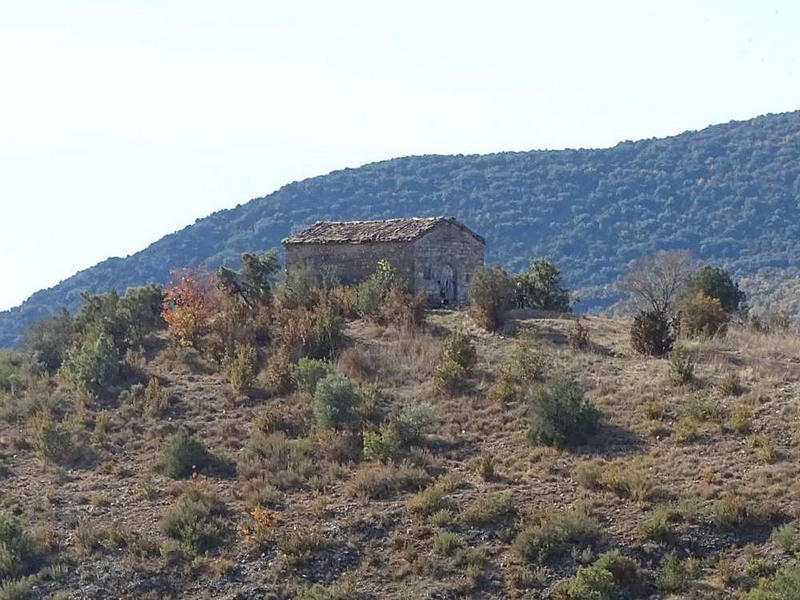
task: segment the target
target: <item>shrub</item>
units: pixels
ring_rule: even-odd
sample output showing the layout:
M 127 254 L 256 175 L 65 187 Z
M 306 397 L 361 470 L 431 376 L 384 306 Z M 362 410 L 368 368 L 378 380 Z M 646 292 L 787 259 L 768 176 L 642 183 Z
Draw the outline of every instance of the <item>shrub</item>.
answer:
M 694 371 L 695 363 L 692 354 L 684 348 L 680 347 L 676 347 L 671 350 L 668 355 L 669 365 L 669 376 L 671 381 L 677 385 L 682 385 L 691 382 L 694 377 Z
M 730 372 L 721 377 L 716 383 L 715 388 L 722 394 L 728 396 L 737 396 L 743 393 L 744 389 L 741 383 L 741 380 L 738 374 L 734 372 Z
M 634 350 L 642 354 L 654 356 L 663 356 L 671 350 L 675 340 L 674 330 L 665 313 L 654 311 L 642 311 L 636 315 L 630 329 L 631 342 Z
M 574 476 L 578 483 L 587 489 L 595 489 L 600 487 L 600 483 L 603 476 L 605 464 L 601 459 L 596 459 L 581 463 L 575 470 Z
M 452 330 L 444 341 L 442 351 L 442 356 L 446 359 L 452 360 L 461 366 L 469 372 L 473 368 L 477 361 L 477 352 L 470 335 L 465 329 L 459 327 Z
M 401 453 L 403 446 L 395 428 L 390 425 L 383 425 L 378 432 L 365 432 L 363 435 L 363 453 L 365 458 L 372 460 L 379 460 L 383 462 L 396 459 Z
M 225 355 L 223 362 L 223 368 L 225 369 L 227 378 L 231 386 L 234 390 L 239 391 L 250 388 L 254 382 L 257 371 L 258 362 L 256 349 L 252 345 L 236 344 L 232 352 Z
M 575 575 L 568 579 L 564 587 L 567 600 L 611 600 L 613 592 L 615 591 L 614 579 L 612 573 L 606 569 L 596 565 L 579 567 Z
M 392 427 L 394 428 L 401 443 L 407 445 L 418 444 L 429 431 L 435 422 L 436 414 L 432 405 L 426 402 L 421 402 L 417 401 L 404 404 L 400 409 L 392 422 Z
M 463 545 L 463 540 L 458 534 L 448 531 L 440 531 L 432 538 L 432 545 L 434 552 L 441 555 L 450 556 L 459 548 Z
M 741 402 L 734 406 L 728 425 L 731 429 L 739 433 L 745 433 L 750 430 L 752 422 L 751 421 L 752 413 L 748 406 Z
M 664 557 L 658 570 L 656 576 L 656 584 L 659 590 L 669 593 L 683 592 L 688 586 L 689 578 L 689 574 L 684 561 L 678 556 L 677 552 L 673 550 Z
M 689 276 L 685 284 L 684 293 L 684 298 L 692 298 L 700 294 L 718 301 L 721 307 L 726 313 L 731 314 L 743 309 L 746 296 L 733 281 L 726 270 L 718 267 L 704 266 Z
M 422 293 L 415 294 L 404 286 L 395 283 L 389 289 L 385 295 L 379 310 L 379 320 L 385 323 L 392 324 L 400 328 L 411 330 L 417 329 L 423 324 L 425 311 L 428 301 L 427 296 Z
M 313 411 L 317 422 L 320 427 L 343 428 L 355 425 L 358 421 L 357 405 L 359 400 L 359 390 L 356 384 L 344 376 L 337 374 L 331 374 L 318 381 L 314 395 Z
M 561 448 L 583 443 L 596 432 L 599 426 L 600 413 L 591 402 L 585 399 L 583 391 L 575 380 L 566 376 L 558 376 L 543 384 L 533 386 L 528 393 L 529 421 L 528 439 L 533 443 Z
M 747 507 L 743 499 L 738 495 L 729 491 L 713 504 L 712 509 L 712 517 L 715 524 L 720 527 L 726 529 L 733 529 L 743 524 L 748 517 Z
M 363 468 L 355 473 L 349 482 L 345 490 L 346 494 L 351 497 L 362 497 L 370 499 L 387 499 L 402 491 L 413 491 L 421 489 L 430 482 L 430 478 L 424 470 L 416 467 L 402 468 L 391 466 L 378 465 Z
M 166 324 L 161 316 L 163 297 L 163 290 L 156 283 L 147 285 L 128 288 L 125 293 L 119 300 L 117 306 L 117 313 L 125 328 L 125 342 L 127 346 L 131 347 L 140 345 L 148 334 L 163 328 Z
M 288 355 L 283 349 L 277 349 L 270 357 L 266 368 L 260 377 L 261 382 L 272 395 L 281 395 L 287 393 L 292 389 L 291 368 L 291 363 Z
M 683 415 L 676 423 L 671 435 L 680 443 L 690 443 L 699 439 L 700 433 L 697 419 L 690 415 Z
M 682 516 L 677 510 L 671 507 L 662 505 L 655 508 L 646 520 L 642 522 L 639 528 L 642 537 L 647 540 L 660 541 L 664 541 L 673 537 L 675 532 L 675 523 L 681 520 Z
M 96 331 L 87 335 L 79 344 L 68 351 L 59 371 L 76 389 L 82 392 L 95 394 L 114 382 L 119 373 L 119 353 L 110 336 L 104 332 Z
M 518 534 L 513 543 L 513 549 L 522 559 L 528 562 L 543 562 L 554 556 L 560 555 L 567 551 L 570 544 L 585 546 L 593 544 L 600 538 L 600 531 L 599 526 L 590 513 L 588 506 L 581 504 L 572 509 L 563 511 L 542 519 L 538 522 L 527 526 Z
M 290 367 L 291 381 L 296 388 L 309 394 L 313 395 L 316 389 L 317 383 L 322 379 L 332 373 L 332 369 L 330 364 L 327 360 L 308 358 L 303 357 Z
M 332 359 L 343 345 L 345 337 L 342 319 L 333 308 L 325 306 L 321 308 L 313 315 L 310 334 L 305 350 L 308 357 Z
M 372 317 L 377 315 L 387 289 L 385 283 L 375 276 L 371 276 L 358 284 L 357 289 L 356 312 L 363 317 Z
M 469 297 L 472 307 L 472 311 L 476 319 L 482 326 L 490 331 L 495 331 L 502 325 L 504 312 L 509 308 L 514 298 L 515 290 L 515 285 L 511 276 L 499 266 L 477 268 L 472 274 L 469 289 Z
M 164 291 L 162 303 L 162 318 L 166 322 L 170 332 L 179 344 L 183 346 L 196 345 L 202 335 L 206 333 L 213 317 L 217 312 L 216 307 L 220 298 L 219 292 L 214 285 L 213 278 L 210 273 L 189 269 L 171 271 L 172 280 Z
M 680 314 L 680 323 L 681 331 L 690 337 L 710 337 L 724 333 L 727 326 L 728 316 L 723 309 L 718 299 L 711 298 L 700 292 L 683 303 Z
M 434 386 L 437 392 L 447 395 L 453 395 L 465 389 L 468 383 L 468 372 L 462 365 L 451 359 L 443 359 L 436 366 L 433 374 L 434 382 Z
M 588 329 L 581 320 L 576 320 L 567 335 L 567 340 L 570 346 L 574 349 L 583 352 L 585 352 L 591 349 L 592 345 Z
M 526 307 L 551 311 L 570 312 L 570 300 L 568 291 L 560 287 L 561 274 L 554 264 L 544 259 L 531 260 L 529 270 L 515 275 L 514 280 L 521 285 L 523 296 L 523 302 Z
M 492 455 L 487 453 L 484 453 L 478 458 L 476 471 L 483 481 L 490 481 L 494 479 L 495 475 L 494 459 Z
M 170 400 L 167 392 L 156 377 L 151 377 L 147 385 L 142 394 L 140 405 L 142 412 L 149 417 L 153 417 L 162 416 L 169 406 Z
M 506 493 L 495 493 L 481 496 L 480 496 L 470 505 L 463 510 L 461 514 L 461 520 L 471 525 L 482 526 L 497 522 L 511 514 L 513 507 L 510 494 Z
M 795 526 L 790 523 L 786 523 L 774 529 L 771 535 L 771 540 L 775 542 L 782 551 L 786 554 L 791 554 L 797 549 L 797 532 Z
M 794 600 L 800 597 L 800 562 L 797 561 L 780 569 L 771 577 L 761 579 L 756 587 L 745 596 L 745 600 Z
M 9 578 L 21 576 L 33 571 L 36 563 L 40 556 L 40 550 L 32 537 L 26 530 L 21 521 L 11 513 L 0 509 L 0 583 Z
M 211 456 L 204 444 L 193 436 L 187 428 L 181 427 L 167 445 L 162 452 L 161 465 L 166 475 L 175 479 L 189 477 L 194 471 L 201 471 L 208 466 L 211 460 Z
M 63 463 L 69 460 L 74 449 L 71 432 L 64 424 L 56 422 L 46 413 L 40 412 L 31 420 L 31 426 L 33 433 L 33 446 L 41 454 L 44 459 L 58 463 Z
M 165 535 L 178 541 L 195 554 L 201 554 L 214 549 L 221 545 L 224 539 L 225 530 L 218 517 L 224 513 L 224 506 L 214 496 L 201 491 L 194 490 L 181 495 L 176 503 L 163 517 L 160 523 L 161 529 Z
M 74 325 L 72 317 L 63 309 L 61 312 L 54 316 L 44 318 L 34 323 L 26 333 L 24 341 L 24 348 L 33 355 L 35 361 L 50 373 L 54 372 L 60 367 L 67 352 L 73 342 L 74 336 Z
M 544 380 L 549 368 L 549 363 L 545 356 L 535 348 L 530 340 L 523 339 L 516 342 L 508 359 L 501 367 L 497 378 L 489 391 L 489 396 L 493 401 L 508 402 L 519 400 L 526 389 L 535 382 Z

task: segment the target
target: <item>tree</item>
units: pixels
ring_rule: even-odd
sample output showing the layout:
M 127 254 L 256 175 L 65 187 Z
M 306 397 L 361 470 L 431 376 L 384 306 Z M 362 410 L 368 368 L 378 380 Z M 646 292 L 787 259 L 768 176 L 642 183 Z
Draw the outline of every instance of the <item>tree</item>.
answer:
M 639 310 L 647 310 L 662 315 L 667 315 L 682 292 L 694 267 L 694 260 L 688 250 L 662 250 L 648 257 L 633 261 L 618 283 L 619 289 L 626 294 L 633 307 Z
M 473 272 L 470 283 L 469 296 L 475 316 L 487 330 L 494 331 L 502 324 L 504 311 L 510 306 L 513 299 L 515 286 L 512 278 L 505 270 L 498 266 L 492 267 L 480 267 Z
M 249 253 L 241 254 L 241 266 L 239 271 L 234 271 L 225 267 L 220 267 L 217 273 L 217 284 L 229 294 L 238 297 L 251 309 L 269 303 L 272 297 L 272 283 L 280 267 L 276 250 L 272 249 L 260 255 Z
M 733 281 L 728 271 L 720 267 L 706 265 L 697 270 L 689 276 L 685 286 L 684 295 L 685 300 L 694 299 L 699 292 L 710 298 L 717 299 L 725 313 L 732 314 L 745 307 L 746 294 L 738 288 L 738 284 Z
M 68 349 L 72 344 L 74 336 L 74 327 L 73 318 L 65 309 L 55 315 L 44 318 L 34 323 L 25 335 L 24 348 L 31 353 L 35 361 L 49 372 L 55 372 L 61 365 Z
M 514 277 L 515 281 L 522 286 L 525 306 L 544 310 L 566 312 L 570 312 L 570 300 L 568 290 L 560 287 L 561 273 L 552 262 L 544 259 L 531 260 L 529 270 L 518 274 Z
M 171 270 L 172 280 L 164 292 L 162 303 L 162 316 L 169 329 L 180 345 L 187 346 L 196 344 L 201 336 L 206 332 L 215 313 L 215 308 L 218 298 L 209 273 L 191 269 Z

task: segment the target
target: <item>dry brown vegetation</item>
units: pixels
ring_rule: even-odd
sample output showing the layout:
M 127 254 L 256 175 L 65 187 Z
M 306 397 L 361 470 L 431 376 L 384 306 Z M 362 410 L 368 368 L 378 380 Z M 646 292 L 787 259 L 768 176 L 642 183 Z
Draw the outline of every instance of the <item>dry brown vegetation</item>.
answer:
M 190 348 L 174 347 L 160 334 L 136 360 L 145 383 L 115 399 L 86 400 L 54 375 L 29 384 L 24 397 L 0 391 L 0 499 L 3 507 L 22 519 L 39 549 L 39 566 L 62 565 L 26 588 L 31 598 L 485 598 L 526 597 L 581 598 L 574 574 L 585 576 L 596 559 L 615 574 L 613 595 L 584 597 L 737 598 L 790 559 L 798 546 L 794 527 L 800 506 L 800 336 L 793 332 L 759 333 L 732 326 L 722 338 L 681 341 L 695 363 L 691 381 L 678 385 L 671 379 L 669 360 L 644 357 L 630 350 L 627 321 L 581 317 L 581 343 L 576 345 L 574 318 L 521 318 L 506 328 L 513 336 L 485 333 L 460 311 L 433 311 L 421 330 L 383 326 L 369 319 L 347 321 L 345 346 L 330 366 L 360 386 L 359 425 L 325 429 L 315 422 L 313 397 L 308 392 L 265 389 L 263 370 L 252 385 L 234 390 L 223 372 Z M 541 385 L 539 379 L 556 374 L 572 375 L 604 417 L 598 432 L 583 446 L 560 450 L 529 445 L 525 390 L 498 391 L 495 386 Z M 432 404 L 438 421 L 419 441 L 385 462 L 362 457 L 362 435 L 394 419 L 401 407 L 415 400 Z M 435 390 L 434 373 L 447 333 L 465 327 L 475 346 L 478 358 L 459 392 L 443 394 Z M 186 427 L 209 452 L 186 479 L 171 479 L 158 465 L 179 427 Z M 526 350 L 537 363 L 524 378 L 517 364 Z

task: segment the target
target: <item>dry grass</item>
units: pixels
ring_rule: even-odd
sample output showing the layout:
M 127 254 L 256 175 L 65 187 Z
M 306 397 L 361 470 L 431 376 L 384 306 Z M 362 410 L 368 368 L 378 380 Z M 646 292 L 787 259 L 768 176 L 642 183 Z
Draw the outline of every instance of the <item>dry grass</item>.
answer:
M 141 364 L 146 376 L 139 394 L 153 377 L 154 411 L 132 401 L 85 405 L 55 379 L 37 383 L 35 406 L 49 415 L 31 420 L 21 399 L 0 398 L 0 409 L 10 417 L 0 422 L 0 500 L 47 534 L 54 552 L 77 574 L 61 582 L 42 582 L 43 595 L 63 589 L 77 597 L 86 596 L 85 582 L 99 576 L 110 597 L 145 597 L 163 581 L 180 598 L 229 597 L 258 585 L 266 597 L 308 593 L 312 585 L 375 598 L 440 597 L 534 597 L 571 574 L 595 552 L 616 547 L 628 555 L 649 557 L 640 567 L 652 590 L 658 566 L 670 548 L 700 553 L 686 592 L 695 598 L 732 597 L 753 583 L 745 572 L 772 569 L 786 560 L 783 550 L 794 545 L 790 529 L 769 539 L 773 526 L 800 512 L 800 409 L 800 338 L 791 333 L 761 334 L 731 326 L 725 337 L 685 343 L 695 360 L 694 381 L 677 387 L 669 382 L 667 361 L 638 356 L 630 349 L 626 322 L 595 317 L 582 319 L 592 351 L 570 345 L 575 319 L 517 315 L 508 328 L 547 358 L 548 374 L 563 372 L 576 378 L 604 415 L 604 426 L 585 446 L 563 451 L 531 447 L 525 438 L 527 404 L 520 393 L 497 403 L 486 397 L 502 365 L 508 364 L 516 340 L 479 330 L 462 313 L 435 310 L 422 331 L 400 331 L 357 320 L 347 325 L 349 344 L 336 360 L 335 369 L 370 385 L 375 392 L 366 429 L 376 429 L 405 402 L 419 399 L 433 404 L 438 423 L 421 447 L 404 454 L 401 463 L 366 461 L 361 454 L 361 430 L 321 433 L 314 425 L 309 397 L 299 393 L 231 394 L 223 377 L 191 353 L 166 346 Z M 237 473 L 200 475 L 194 482 L 219 498 L 227 512 L 213 516 L 221 538 L 209 555 L 195 559 L 160 532 L 158 522 L 186 489 L 152 468 L 163 445 L 181 424 L 193 429 L 212 451 L 236 462 Z M 450 398 L 433 394 L 432 374 L 445 333 L 459 324 L 468 327 L 479 353 L 469 389 Z M 62 425 L 78 452 L 67 465 L 45 459 L 29 433 L 50 422 Z M 583 500 L 591 501 L 591 519 L 584 523 L 552 522 L 571 533 L 534 529 Z M 515 553 L 512 541 L 527 527 L 532 538 Z M 254 538 L 254 508 L 270 515 Z M 538 544 L 551 532 L 560 543 L 556 553 Z M 151 587 L 131 588 L 132 581 L 152 582 Z M 524 562 L 525 551 L 543 564 Z

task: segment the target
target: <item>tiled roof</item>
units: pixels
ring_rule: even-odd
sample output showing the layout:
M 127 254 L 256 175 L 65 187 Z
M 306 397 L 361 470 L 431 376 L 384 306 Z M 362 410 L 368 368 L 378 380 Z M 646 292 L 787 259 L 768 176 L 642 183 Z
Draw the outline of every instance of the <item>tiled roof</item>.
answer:
M 445 222 L 453 223 L 476 238 L 483 242 L 483 238 L 479 236 L 453 218 L 439 216 L 420 218 L 400 218 L 383 220 L 363 221 L 319 221 L 304 229 L 285 238 L 282 244 L 295 244 L 362 243 L 408 241 L 418 238 L 439 224 Z

